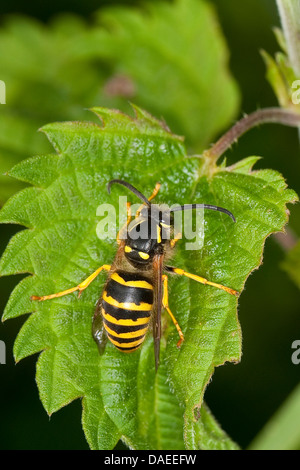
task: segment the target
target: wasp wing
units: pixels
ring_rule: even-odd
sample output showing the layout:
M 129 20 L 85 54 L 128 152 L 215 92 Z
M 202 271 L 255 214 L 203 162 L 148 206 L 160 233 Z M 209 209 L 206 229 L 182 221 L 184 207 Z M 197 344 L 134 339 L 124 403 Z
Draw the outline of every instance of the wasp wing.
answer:
M 162 297 L 163 293 L 162 288 L 163 259 L 163 255 L 155 255 L 153 262 L 154 293 L 154 299 L 153 322 L 153 336 L 154 342 L 155 364 L 156 370 L 157 370 L 159 363 L 160 350 L 161 328 L 161 321 L 162 301 Z
M 97 344 L 100 355 L 102 355 L 104 352 L 107 341 L 107 336 L 104 328 L 101 310 L 102 306 L 102 299 L 100 299 L 97 304 L 93 320 L 92 329 L 93 338 Z

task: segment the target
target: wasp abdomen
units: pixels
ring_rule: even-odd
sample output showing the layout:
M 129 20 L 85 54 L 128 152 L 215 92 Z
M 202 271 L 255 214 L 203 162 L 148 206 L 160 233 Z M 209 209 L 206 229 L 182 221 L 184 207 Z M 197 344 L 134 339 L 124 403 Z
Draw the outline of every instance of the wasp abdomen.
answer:
M 153 307 L 153 285 L 149 279 L 137 273 L 118 271 L 114 271 L 106 285 L 102 298 L 102 306 L 101 311 L 103 318 L 103 323 L 109 340 L 120 350 L 124 352 L 131 352 L 135 350 L 140 346 L 144 339 L 148 328 L 151 314 Z

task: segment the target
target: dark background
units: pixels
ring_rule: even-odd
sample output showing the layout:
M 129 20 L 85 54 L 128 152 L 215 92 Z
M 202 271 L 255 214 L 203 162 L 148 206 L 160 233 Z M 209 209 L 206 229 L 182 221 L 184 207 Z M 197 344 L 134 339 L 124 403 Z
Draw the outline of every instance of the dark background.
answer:
M 274 238 L 270 237 L 266 243 L 263 265 L 248 280 L 239 304 L 239 315 L 243 333 L 243 361 L 237 365 L 228 364 L 217 369 L 205 395 L 206 400 L 217 419 L 232 438 L 245 448 L 277 409 L 299 381 L 300 366 L 293 365 L 291 361 L 291 343 L 300 337 L 299 291 L 280 266 L 285 254 Z M 5 341 L 7 349 L 7 365 L 0 365 L 1 383 L 0 449 L 88 449 L 81 427 L 81 402 L 77 400 L 49 418 L 41 405 L 34 379 L 36 356 L 28 358 L 15 365 L 12 355 L 13 342 L 24 321 L 23 317 L 0 324 L 0 339 Z M 277 101 L 265 77 L 265 66 L 258 50 L 264 49 L 272 54 L 279 49 L 271 29 L 279 24 L 275 1 L 265 0 L 213 0 L 224 33 L 231 53 L 230 67 L 241 89 L 242 99 L 240 114 L 249 113 L 260 107 L 277 105 Z M 289 186 L 300 193 L 300 161 L 298 136 L 296 130 L 273 125 L 267 125 L 251 131 L 227 154 L 230 163 L 251 155 L 259 155 L 264 158 L 256 165 L 262 168 L 273 168 L 283 173 Z M 54 0 L 50 2 L 11 0 L 6 2 L 1 1 L 0 14 L 21 13 L 35 17 L 45 22 L 58 13 L 68 11 L 90 18 L 93 12 L 102 5 L 116 3 L 137 4 L 138 2 L 122 2 L 91 0 L 80 1 Z M 0 306 L 1 312 L 11 291 L 19 277 L 15 276 L 0 280 Z M 300 207 L 292 206 L 290 228 L 300 233 Z M 4 249 L 10 237 L 16 230 L 12 227 L 6 227 L 0 238 L 0 252 Z

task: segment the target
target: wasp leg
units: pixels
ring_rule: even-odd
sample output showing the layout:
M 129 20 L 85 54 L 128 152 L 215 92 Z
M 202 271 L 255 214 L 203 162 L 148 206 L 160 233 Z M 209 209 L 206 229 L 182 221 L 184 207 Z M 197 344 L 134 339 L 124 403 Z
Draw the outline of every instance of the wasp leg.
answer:
M 225 291 L 232 295 L 238 296 L 239 292 L 235 290 L 225 286 L 209 281 L 206 279 L 197 275 L 192 274 L 187 272 L 180 268 L 176 268 L 167 266 L 165 268 L 166 271 L 170 272 L 187 277 L 200 283 L 212 286 Z
M 163 281 L 163 297 L 162 302 L 163 306 L 167 311 L 171 318 L 178 332 L 180 338 L 177 344 L 178 349 L 179 348 L 184 340 L 184 336 L 182 331 L 176 319 L 172 313 L 169 307 L 168 298 L 168 279 L 167 275 L 163 275 L 162 277 Z
M 180 240 L 182 239 L 182 235 L 183 234 L 179 233 L 178 234 L 175 238 L 170 241 L 170 244 L 171 248 L 174 248 L 175 244 Z
M 81 293 L 81 292 L 89 286 L 89 285 L 97 276 L 102 270 L 106 270 L 109 271 L 111 267 L 110 265 L 104 265 L 100 267 L 86 279 L 78 285 L 72 288 L 62 291 L 58 293 L 42 296 L 31 296 L 31 300 L 42 301 L 51 299 L 64 296 L 79 290 L 79 297 Z
M 119 246 L 121 242 L 122 241 L 120 240 L 124 238 L 123 236 L 123 232 L 128 229 L 127 228 L 130 222 L 132 217 L 131 210 L 131 206 L 130 202 L 127 202 L 127 220 L 123 226 L 120 230 L 117 235 L 117 242 Z
M 148 199 L 148 201 L 150 201 L 158 194 L 161 184 L 158 182 L 155 187 L 151 195 Z M 140 214 L 141 209 L 143 208 L 145 204 L 142 204 L 139 208 L 136 213 L 136 217 L 138 217 Z
M 161 185 L 160 183 L 156 183 L 156 185 L 151 195 L 148 199 L 148 201 L 151 201 L 158 193 Z

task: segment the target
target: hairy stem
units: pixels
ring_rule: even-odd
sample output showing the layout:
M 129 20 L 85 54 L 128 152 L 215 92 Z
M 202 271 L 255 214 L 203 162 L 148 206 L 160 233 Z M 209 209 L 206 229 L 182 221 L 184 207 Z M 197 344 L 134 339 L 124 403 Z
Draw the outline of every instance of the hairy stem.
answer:
M 204 152 L 203 156 L 210 159 L 214 164 L 222 154 L 232 146 L 232 144 L 238 140 L 244 133 L 256 126 L 266 123 L 274 123 L 281 124 L 292 127 L 300 127 L 300 115 L 291 111 L 279 108 L 266 108 L 264 109 L 258 110 L 250 114 L 245 116 L 239 121 L 227 132 L 209 149 Z

